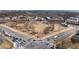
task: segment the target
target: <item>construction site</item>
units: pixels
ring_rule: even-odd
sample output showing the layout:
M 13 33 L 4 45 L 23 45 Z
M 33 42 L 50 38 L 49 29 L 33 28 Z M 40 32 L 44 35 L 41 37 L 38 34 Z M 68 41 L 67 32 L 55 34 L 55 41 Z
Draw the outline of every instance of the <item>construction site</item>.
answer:
M 39 12 L 39 11 L 34 14 L 35 12 L 36 11 L 32 12 L 21 12 L 23 11 L 17 13 L 14 11 L 2 11 L 2 13 L 0 15 L 0 49 L 78 49 L 79 47 L 79 35 L 76 36 L 77 33 L 78 35 L 79 27 L 79 21 L 78 17 L 75 17 L 79 15 L 78 14 L 74 16 L 70 15 L 72 16 L 68 15 L 70 14 L 66 15 L 64 14 L 64 17 L 63 17 L 62 13 L 60 11 L 60 13 L 55 11 L 52 11 L 53 13 L 48 12 L 47 14 L 43 12 Z M 78 19 L 74 21 L 73 20 L 73 19 Z M 3 16 L 5 15 L 7 14 L 7 16 Z M 72 19 L 69 17 L 73 17 Z M 68 18 L 65 17 L 67 16 Z M 19 13 L 19 15 L 17 14 Z M 57 14 L 58 13 L 60 14 Z

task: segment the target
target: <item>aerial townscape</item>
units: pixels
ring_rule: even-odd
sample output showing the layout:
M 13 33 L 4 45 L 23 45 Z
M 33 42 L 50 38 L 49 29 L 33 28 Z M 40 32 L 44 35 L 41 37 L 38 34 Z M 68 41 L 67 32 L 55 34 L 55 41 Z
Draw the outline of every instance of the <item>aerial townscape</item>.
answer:
M 0 10 L 0 49 L 78 49 L 79 47 L 79 11 L 77 10 Z

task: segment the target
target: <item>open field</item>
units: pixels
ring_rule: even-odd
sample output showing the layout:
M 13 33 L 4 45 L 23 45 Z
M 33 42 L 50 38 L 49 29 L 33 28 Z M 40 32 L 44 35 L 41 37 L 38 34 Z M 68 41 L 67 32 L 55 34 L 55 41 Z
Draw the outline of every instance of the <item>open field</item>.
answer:
M 36 38 L 41 38 L 51 34 L 55 32 L 63 30 L 67 28 L 68 27 L 63 27 L 62 25 L 55 23 L 50 24 L 46 24 L 41 22 L 36 22 L 32 23 L 34 22 L 30 23 L 29 21 L 26 25 L 26 22 L 22 23 L 17 23 L 17 24 L 14 22 L 8 22 L 10 23 L 6 23 L 4 24 L 12 28 L 25 33 L 28 35 L 33 36 Z
M 1 45 L 0 43 L 0 48 L 4 48 L 9 49 L 9 48 L 20 49 L 64 49 L 75 48 L 79 48 L 79 41 L 78 43 L 79 34 L 77 35 L 78 32 L 77 32 L 79 29 L 79 13 L 64 11 L 2 11 L 2 13 L 0 13 L 0 32 L 1 34 L 0 41 Z M 74 35 L 76 39 L 73 39 L 77 41 L 77 43 L 73 43 L 71 39 L 71 37 L 72 39 Z

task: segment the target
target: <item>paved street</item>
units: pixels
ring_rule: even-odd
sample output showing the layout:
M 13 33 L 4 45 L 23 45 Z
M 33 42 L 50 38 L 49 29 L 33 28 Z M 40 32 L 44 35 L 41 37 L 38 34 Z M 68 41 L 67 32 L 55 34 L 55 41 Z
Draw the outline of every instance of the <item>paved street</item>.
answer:
M 17 33 L 11 32 L 9 31 L 9 29 L 6 30 L 6 28 L 1 28 L 6 30 L 6 32 L 9 32 L 9 35 L 12 35 L 12 36 L 9 36 L 9 37 L 14 43 L 15 44 L 15 47 L 14 48 L 19 49 L 19 48 L 27 48 L 27 49 L 51 49 L 52 48 L 52 49 L 56 47 L 54 47 L 54 42 L 55 40 L 64 40 L 65 38 L 68 38 L 70 35 L 75 34 L 77 30 L 79 30 L 79 27 L 78 26 L 76 26 L 75 27 L 70 25 L 71 28 L 66 31 L 58 33 L 56 35 L 50 35 L 45 38 L 37 40 L 33 38 L 29 38 L 29 37 L 22 37 L 21 35 L 18 35 Z M 13 35 L 14 35 L 14 36 Z M 21 37 L 22 37 L 22 38 Z

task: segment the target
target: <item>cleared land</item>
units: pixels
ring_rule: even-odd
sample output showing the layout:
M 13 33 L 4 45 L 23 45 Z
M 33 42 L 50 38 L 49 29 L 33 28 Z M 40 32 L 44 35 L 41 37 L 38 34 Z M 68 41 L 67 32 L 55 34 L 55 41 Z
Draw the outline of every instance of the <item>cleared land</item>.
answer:
M 65 27 L 57 23 L 48 24 L 40 22 L 29 22 L 25 23 L 27 22 L 19 23 L 13 22 L 9 22 L 4 24 L 12 28 L 25 33 L 28 35 L 33 36 L 35 38 L 42 38 L 46 36 L 54 33 L 55 32 L 57 32 L 68 28 L 66 27 Z
M 13 45 L 9 40 L 5 39 L 1 45 L 0 43 L 0 49 L 10 49 L 14 46 Z

